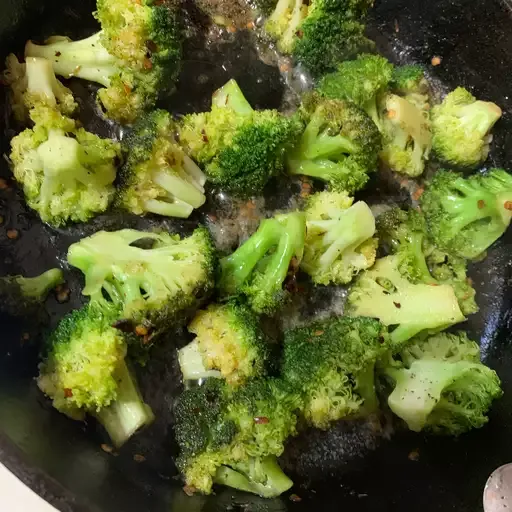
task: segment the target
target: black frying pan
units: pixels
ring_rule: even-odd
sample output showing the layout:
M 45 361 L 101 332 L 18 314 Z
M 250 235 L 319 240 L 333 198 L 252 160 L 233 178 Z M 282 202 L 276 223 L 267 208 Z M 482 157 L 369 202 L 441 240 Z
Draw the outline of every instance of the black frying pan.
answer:
M 183 493 L 172 458 L 176 451 L 172 436 L 172 401 L 180 387 L 173 346 L 184 341 L 179 333 L 167 345 L 156 348 L 152 364 L 138 374 L 144 394 L 159 419 L 152 427 L 134 438 L 117 457 L 100 449 L 105 440 L 93 424 L 77 424 L 52 410 L 33 382 L 38 360 L 38 341 L 19 342 L 27 326 L 1 317 L 0 352 L 0 461 L 37 492 L 62 511 L 140 512 L 281 511 L 441 511 L 468 512 L 481 510 L 482 489 L 492 469 L 512 460 L 512 395 L 511 298 L 512 232 L 491 249 L 488 258 L 470 271 L 477 290 L 480 313 L 471 317 L 466 329 L 481 343 L 484 359 L 502 377 L 505 396 L 492 408 L 489 426 L 456 439 L 427 437 L 406 432 L 396 432 L 387 424 L 343 422 L 328 433 L 310 433 L 293 441 L 281 463 L 296 483 L 294 490 L 301 502 L 282 499 L 268 501 L 222 489 L 214 496 L 189 498 Z M 512 168 L 512 153 L 512 21 L 508 6 L 497 0 L 379 0 L 368 28 L 383 54 L 400 64 L 412 61 L 426 64 L 440 89 L 461 84 L 474 90 L 475 95 L 498 103 L 505 113 L 497 128 L 490 164 Z M 187 8 L 193 32 L 186 49 L 186 62 L 176 95 L 165 106 L 177 114 L 208 107 L 208 94 L 234 76 L 252 103 L 260 108 L 281 106 L 286 89 L 276 68 L 259 61 L 251 34 L 242 32 L 223 41 L 207 41 L 207 19 L 190 4 Z M 35 274 L 63 261 L 69 243 L 99 228 L 137 227 L 144 229 L 156 224 L 178 231 L 188 231 L 202 216 L 183 223 L 105 215 L 90 225 L 56 231 L 44 226 L 24 205 L 15 187 L 0 191 L 0 214 L 5 222 L 0 227 L 0 272 Z M 3 0 L 0 12 L 0 57 L 21 47 L 26 38 L 62 33 L 75 37 L 85 36 L 96 26 L 90 14 L 94 7 L 92 0 Z M 93 110 L 93 89 L 79 82 L 70 84 L 82 103 L 82 115 L 87 127 L 101 134 L 120 135 L 113 127 L 96 119 Z M 66 312 L 80 304 L 80 276 L 68 269 L 66 276 L 71 289 L 71 302 L 62 305 L 50 298 L 47 306 L 53 323 Z M 385 197 L 401 203 L 408 197 L 397 184 L 382 177 L 374 182 L 364 198 L 375 203 Z M 325 290 L 312 292 L 298 306 L 304 318 L 330 306 L 340 295 Z M 270 185 L 266 207 L 279 208 L 296 189 L 293 181 Z M 4 115 L 0 121 L 1 153 L 8 151 L 9 126 Z M 16 241 L 7 238 L 7 229 L 18 229 L 20 236 Z M 430 64 L 433 55 L 442 56 L 442 64 L 434 68 Z M 0 160 L 1 177 L 10 177 L 6 164 Z M 208 208 L 230 210 L 224 205 L 212 201 Z M 135 462 L 135 454 L 145 456 L 145 462 Z

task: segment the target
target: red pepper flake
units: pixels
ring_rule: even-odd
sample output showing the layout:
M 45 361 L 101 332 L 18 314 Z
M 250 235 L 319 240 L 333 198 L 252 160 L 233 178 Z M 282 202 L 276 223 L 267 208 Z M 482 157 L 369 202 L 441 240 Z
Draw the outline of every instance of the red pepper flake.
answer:
M 296 34 L 297 38 L 302 39 L 304 35 L 304 34 L 302 30 L 298 30 L 297 32 L 296 30 L 295 36 Z
M 56 51 L 58 52 L 55 52 L 55 57 L 60 57 L 62 55 L 60 51 Z
M 412 195 L 412 199 L 416 201 L 422 196 L 424 192 L 424 188 L 423 187 L 419 187 Z
M 288 72 L 291 68 L 289 63 L 282 63 L 279 68 L 281 72 L 286 73 L 284 72 Z
M 64 396 L 65 398 L 69 398 L 73 397 L 73 393 L 72 389 L 68 388 L 65 388 L 64 391 Z
M 109 454 L 112 454 L 114 450 L 113 451 L 113 447 L 107 444 L 101 444 L 101 449 L 105 452 Z
M 302 498 L 296 494 L 292 494 L 289 496 L 289 500 L 293 502 L 297 503 L 302 501 Z
M 324 333 L 324 331 L 322 330 L 318 330 L 314 332 L 314 336 L 322 336 Z
M 128 84 L 124 83 L 123 82 L 123 87 L 126 94 L 130 94 L 132 91 L 132 89 Z
M 229 33 L 235 33 L 237 32 L 237 28 L 233 25 L 231 25 L 227 27 L 228 34 Z
M 208 143 L 208 137 L 206 133 L 205 129 L 202 129 L 201 133 L 203 142 Z
M 477 205 L 479 209 L 483 209 L 486 205 L 484 200 L 479 200 L 477 204 Z
M 251 21 L 246 24 L 246 28 L 249 30 L 253 30 L 255 27 L 255 23 L 252 21 Z
M 147 335 L 143 337 L 142 342 L 145 345 L 149 344 L 151 337 L 148 335 Z
M 183 488 L 184 493 L 188 496 L 191 497 L 195 495 L 196 489 L 195 487 L 189 485 L 185 485 Z
M 431 61 L 432 66 L 438 66 L 440 65 L 442 61 L 442 57 L 438 56 L 433 56 L 431 60 Z
M 255 423 L 258 424 L 268 424 L 270 421 L 268 417 L 255 417 L 254 420 Z
M 149 332 L 147 327 L 146 327 L 142 325 L 138 325 L 135 329 L 135 333 L 139 336 L 143 336 L 141 337 L 147 336 Z
M 11 229 L 7 230 L 7 236 L 10 240 L 14 240 L 18 238 L 19 237 L 19 233 L 18 230 L 14 229 Z
M 218 218 L 215 214 L 211 213 L 210 212 L 207 216 L 209 220 L 209 221 L 214 222 L 215 222 L 219 219 Z
M 150 59 L 146 57 L 143 63 L 144 69 L 149 70 L 151 70 L 153 68 L 153 64 Z
M 393 304 L 394 304 L 396 308 L 400 309 L 401 308 L 401 304 L 397 302 L 393 302 Z
M 135 454 L 133 457 L 134 461 L 138 463 L 141 463 L 146 461 L 146 459 L 143 455 L 139 454 Z
M 506 201 L 504 204 L 504 208 L 509 211 L 512 211 L 512 201 Z

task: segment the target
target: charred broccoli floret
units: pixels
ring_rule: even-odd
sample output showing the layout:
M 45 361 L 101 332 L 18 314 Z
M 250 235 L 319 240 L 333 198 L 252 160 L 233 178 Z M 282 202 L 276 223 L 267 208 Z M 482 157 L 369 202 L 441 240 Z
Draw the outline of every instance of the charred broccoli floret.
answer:
M 381 140 L 379 132 L 369 117 L 354 104 L 340 100 L 328 100 L 314 94 L 304 100 L 302 110 L 307 126 L 296 146 L 287 154 L 287 165 L 289 173 L 309 176 L 327 182 L 333 190 L 351 193 L 364 187 L 369 178 L 368 174 L 376 171 L 378 153 L 381 147 Z
M 42 392 L 52 399 L 53 406 L 60 412 L 76 420 L 84 420 L 86 414 L 94 415 L 107 431 L 114 444 L 119 447 L 123 444 L 142 427 L 151 423 L 154 417 L 150 407 L 144 403 L 125 359 L 127 349 L 125 335 L 113 326 L 117 318 L 112 310 L 106 314 L 93 305 L 75 311 L 63 319 L 47 341 L 47 352 L 39 369 L 38 385 Z
M 469 259 L 475 258 L 482 254 L 497 240 L 503 235 L 510 223 L 512 216 L 512 178 L 504 169 L 492 169 L 487 172 L 466 178 L 457 173 L 446 171 L 439 171 L 430 182 L 421 198 L 421 206 L 426 218 L 428 227 L 433 239 L 437 245 L 452 254 Z
M 305 237 L 305 216 L 301 213 L 296 212 L 267 219 L 262 221 L 257 231 L 231 255 L 224 258 L 220 261 L 221 273 L 219 287 L 223 296 L 231 296 L 244 295 L 253 309 L 258 313 L 272 314 L 282 306 L 288 297 L 290 292 L 286 289 L 285 282 L 290 273 L 294 274 L 298 269 L 303 257 Z
M 309 200 L 306 209 L 306 223 L 307 231 L 304 256 L 300 267 L 310 275 L 316 284 L 345 284 L 350 282 L 359 272 L 372 266 L 375 260 L 378 241 L 372 238 L 375 232 L 375 220 L 369 207 L 362 201 L 353 204 L 353 198 L 342 192 L 324 192 L 315 193 Z
M 151 213 L 165 216 L 187 218 L 195 208 L 202 206 L 206 199 L 204 193 L 205 176 L 193 161 L 183 151 L 174 138 L 175 126 L 168 111 L 156 110 L 147 115 L 135 125 L 133 132 L 123 141 L 123 147 L 128 155 L 126 163 L 121 172 L 121 184 L 117 204 L 131 212 L 140 215 Z
M 303 127 L 301 122 L 295 118 L 288 118 L 274 110 L 255 111 L 246 100 L 237 83 L 232 79 L 214 94 L 211 111 L 206 113 L 192 114 L 185 116 L 180 124 L 179 131 L 180 142 L 188 153 L 203 167 L 210 181 L 223 189 L 240 197 L 248 197 L 259 193 L 270 178 L 283 172 L 285 150 L 299 137 Z
M 433 150 L 437 158 L 444 163 L 457 168 L 474 168 L 486 160 L 489 152 L 492 137 L 490 133 L 494 125 L 500 118 L 502 114 L 500 107 L 493 103 L 478 100 L 468 91 L 462 87 L 458 87 L 446 96 L 441 104 L 433 107 L 431 114 L 433 138 Z

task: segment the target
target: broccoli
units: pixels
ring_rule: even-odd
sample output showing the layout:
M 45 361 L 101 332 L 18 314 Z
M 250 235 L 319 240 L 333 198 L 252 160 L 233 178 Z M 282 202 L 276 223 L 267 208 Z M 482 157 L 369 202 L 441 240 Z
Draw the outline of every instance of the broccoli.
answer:
M 51 269 L 36 277 L 28 278 L 20 275 L 0 277 L 0 312 L 8 314 L 12 316 L 19 316 L 30 317 L 37 314 L 40 304 L 44 301 L 51 290 L 64 283 L 63 272 L 59 269 Z
M 492 169 L 487 172 L 466 178 L 459 174 L 448 171 L 439 171 L 428 185 L 421 198 L 421 207 L 425 215 L 428 227 L 434 241 L 438 246 L 451 254 L 470 259 L 476 258 L 481 255 L 497 240 L 503 235 L 510 223 L 512 215 L 512 178 L 504 169 Z
M 383 148 L 380 154 L 381 161 L 394 171 L 412 177 L 420 176 L 425 168 L 425 162 L 429 156 L 432 140 L 428 111 L 420 110 L 414 103 L 403 97 L 393 94 L 388 94 L 383 101 L 383 118 L 382 122 Z
M 220 379 L 207 379 L 203 385 L 190 388 L 184 391 L 178 399 L 175 410 L 175 434 L 181 451 L 177 464 L 189 488 L 207 494 L 211 493 L 213 482 L 248 491 L 267 498 L 276 497 L 290 488 L 293 484 L 277 465 L 276 458 L 283 453 L 285 440 L 296 434 L 297 417 L 296 412 L 300 405 L 300 400 L 285 383 L 277 379 L 255 379 L 234 391 Z
M 118 321 L 124 324 L 124 330 L 134 330 L 145 346 L 163 330 L 172 326 L 185 311 L 198 305 L 198 301 L 207 296 L 213 286 L 213 278 L 215 271 L 215 253 L 209 233 L 205 228 L 197 228 L 189 238 L 180 239 L 179 235 L 143 232 L 129 229 L 112 232 L 101 231 L 70 246 L 67 258 L 69 263 L 83 272 L 85 276 L 85 286 L 83 293 L 102 310 L 107 311 L 113 308 L 121 311 Z
M 193 210 L 203 205 L 206 199 L 204 193 L 205 176 L 197 166 L 184 152 L 174 139 L 174 125 L 168 111 L 156 110 L 147 115 L 135 125 L 133 132 L 122 142 L 128 156 L 127 161 L 121 172 L 121 184 L 116 204 L 139 216 L 149 212 L 160 215 L 188 218 Z
M 207 113 L 191 114 L 184 117 L 179 127 L 179 140 L 186 150 L 204 169 L 210 181 L 224 190 L 242 198 L 260 193 L 267 182 L 272 176 L 280 174 L 284 169 L 284 156 L 286 148 L 299 137 L 304 125 L 295 117 L 289 118 L 274 110 L 254 111 L 246 99 L 235 81 L 231 80 L 214 94 L 211 111 Z
M 302 110 L 307 123 L 307 127 L 295 148 L 287 154 L 287 165 L 289 173 L 294 174 L 305 175 L 328 182 L 334 190 L 351 193 L 364 187 L 368 180 L 368 174 L 375 171 L 377 167 L 377 158 L 381 145 L 380 134 L 369 117 L 355 105 L 341 100 L 328 100 L 314 94 L 305 99 Z
M 327 98 L 332 99 L 351 101 L 364 110 L 371 118 L 379 129 L 382 130 L 380 107 L 381 96 L 386 92 L 393 75 L 393 66 L 386 58 L 376 55 L 362 54 L 356 60 L 346 61 L 340 64 L 335 72 L 328 74 L 322 78 L 318 87 L 318 92 Z
M 39 369 L 38 385 L 42 392 L 52 399 L 53 406 L 59 411 L 76 420 L 84 420 L 86 414 L 94 415 L 104 427 L 115 445 L 119 447 L 142 427 L 151 423 L 154 417 L 150 407 L 144 403 L 125 359 L 127 350 L 125 334 L 113 326 L 117 316 L 111 311 L 106 314 L 94 305 L 90 305 L 82 309 L 74 311 L 63 319 L 47 341 L 47 352 Z
M 375 220 L 369 207 L 362 200 L 352 205 L 353 201 L 346 193 L 323 191 L 315 194 L 309 199 L 305 213 L 307 230 L 304 255 L 300 268 L 310 275 L 316 284 L 345 284 L 350 282 L 356 274 L 372 266 L 375 260 L 378 241 L 372 237 L 375 232 Z
M 80 41 L 72 41 L 67 38 L 56 36 L 47 41 L 45 45 L 37 45 L 29 41 L 25 50 L 26 57 L 43 57 L 51 61 L 56 74 L 66 77 L 78 77 L 104 86 L 98 93 L 98 98 L 110 118 L 123 123 L 133 123 L 144 110 L 152 109 L 160 94 L 171 87 L 178 73 L 181 56 L 181 31 L 178 6 L 171 0 L 142 0 L 135 2 L 128 0 L 99 0 L 97 16 L 102 28 L 100 32 Z
M 405 66 L 394 67 L 390 85 L 390 88 L 393 93 L 403 97 L 415 106 L 421 111 L 428 111 L 430 108 L 429 102 L 430 86 L 425 76 L 425 69 L 420 65 L 403 65 Z
M 486 160 L 488 156 L 492 139 L 491 131 L 494 125 L 500 118 L 502 114 L 500 107 L 493 103 L 478 100 L 468 91 L 462 87 L 458 87 L 447 95 L 441 104 L 433 107 L 431 114 L 433 139 L 432 145 L 435 156 L 442 162 L 456 168 L 474 168 Z
M 282 307 L 289 295 L 285 282 L 290 273 L 294 274 L 298 270 L 303 256 L 305 237 L 305 217 L 302 213 L 294 212 L 262 221 L 257 231 L 242 245 L 232 254 L 222 259 L 220 263 L 221 273 L 219 286 L 221 293 L 225 296 L 245 295 L 253 310 L 259 313 L 272 314 Z
M 467 338 L 466 334 L 462 332 L 457 334 L 442 333 L 423 340 L 414 340 L 386 365 L 379 366 L 379 371 L 384 378 L 392 383 L 393 390 L 388 398 L 388 405 L 394 413 L 405 421 L 410 429 L 414 431 L 425 430 L 441 434 L 459 435 L 469 430 L 483 426 L 488 420 L 486 414 L 493 400 L 502 396 L 499 379 L 495 372 L 480 362 L 480 352 L 477 344 Z
M 195 341 L 180 350 L 180 366 L 185 380 L 205 378 L 213 375 L 209 372 L 216 371 L 231 385 L 239 385 L 251 378 L 262 376 L 265 372 L 268 355 L 267 341 L 259 325 L 258 319 L 249 307 L 236 301 L 231 301 L 222 305 L 211 305 L 205 310 L 199 312 L 188 327 L 189 331 L 196 335 Z M 199 354 L 199 360 L 196 355 Z
M 76 111 L 78 106 L 74 99 L 72 92 L 58 81 L 55 75 L 50 61 L 39 58 L 27 58 L 26 63 L 21 64 L 13 53 L 6 58 L 6 69 L 3 74 L 5 84 L 9 86 L 11 95 L 10 102 L 12 110 L 17 121 L 21 123 L 27 123 L 29 119 L 29 110 L 38 105 L 45 105 L 51 108 L 57 108 L 64 116 L 72 116 Z
M 348 299 L 348 310 L 352 316 L 364 316 L 377 318 L 385 325 L 390 327 L 390 339 L 393 346 L 400 346 L 409 339 L 423 331 L 440 330 L 465 320 L 453 288 L 447 284 L 435 285 L 416 281 L 418 275 L 424 270 L 419 268 L 416 259 L 406 252 L 400 252 L 396 254 L 378 259 L 372 269 L 364 271 L 357 279 L 350 291 Z
M 378 405 L 374 387 L 373 368 L 386 347 L 387 335 L 384 326 L 374 319 L 364 318 L 337 317 L 318 322 L 289 331 L 285 335 L 282 376 L 303 398 L 302 414 L 309 425 L 323 429 L 328 429 L 331 423 L 345 417 L 366 412 L 373 412 Z
M 58 227 L 70 222 L 84 222 L 107 209 L 114 195 L 113 183 L 116 177 L 116 161 L 120 154 L 119 144 L 109 139 L 103 139 L 78 127 L 75 121 L 62 115 L 57 109 L 41 104 L 30 110 L 30 116 L 35 124 L 32 129 L 27 129 L 11 140 L 11 158 L 13 174 L 23 188 L 27 204 L 36 211 L 44 222 Z
M 364 36 L 365 27 L 362 22 L 372 2 L 368 0 L 314 0 L 309 2 L 302 0 L 279 0 L 265 23 L 265 32 L 277 42 L 278 49 L 283 53 L 292 55 L 296 61 L 304 66 L 309 73 L 315 77 L 319 77 L 335 68 L 342 61 L 353 57 L 362 51 L 368 51 L 374 49 L 374 44 Z
M 405 261 L 406 266 L 412 261 L 414 265 L 414 273 L 409 276 L 413 281 L 431 285 L 447 284 L 453 288 L 463 314 L 468 315 L 479 311 L 475 301 L 475 291 L 466 275 L 466 263 L 464 259 L 445 252 L 437 248 L 428 237 L 426 223 L 423 214 L 416 210 L 405 211 L 398 208 L 394 208 L 377 217 L 378 236 L 392 254 L 401 253 L 407 255 Z

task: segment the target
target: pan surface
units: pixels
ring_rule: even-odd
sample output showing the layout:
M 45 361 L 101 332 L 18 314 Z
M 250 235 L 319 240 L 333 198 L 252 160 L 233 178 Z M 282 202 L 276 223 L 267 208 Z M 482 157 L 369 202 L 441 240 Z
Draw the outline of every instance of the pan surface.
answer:
M 287 497 L 269 501 L 222 489 L 214 496 L 188 498 L 182 491 L 172 459 L 177 452 L 172 435 L 172 401 L 180 389 L 174 347 L 187 341 L 179 331 L 153 353 L 152 363 L 138 373 L 144 396 L 157 415 L 157 422 L 126 445 L 116 457 L 100 447 L 106 441 L 95 425 L 74 423 L 52 410 L 33 382 L 38 362 L 38 339 L 21 342 L 26 326 L 4 317 L 0 337 L 0 461 L 61 511 L 136 512 L 295 511 L 336 510 L 408 512 L 412 511 L 479 512 L 483 485 L 493 469 L 512 460 L 512 318 L 510 282 L 512 275 L 512 232 L 490 249 L 488 259 L 470 269 L 481 311 L 464 326 L 481 344 L 484 360 L 503 378 L 504 398 L 495 404 L 488 426 L 457 439 L 428 437 L 394 430 L 385 421 L 360 423 L 346 421 L 327 433 L 310 433 L 293 441 L 281 463 L 296 483 L 293 491 L 302 500 L 291 502 Z M 440 91 L 460 84 L 471 89 L 477 96 L 498 103 L 505 113 L 497 128 L 489 165 L 510 168 L 512 153 L 512 20 L 508 5 L 495 0 L 381 0 L 377 2 L 368 27 L 381 52 L 397 63 L 419 62 L 425 64 Z M 242 30 L 235 35 L 218 34 L 191 2 L 185 5 L 190 23 L 186 60 L 176 94 L 163 105 L 177 114 L 208 108 L 209 94 L 230 78 L 236 78 L 252 104 L 259 107 L 285 107 L 295 99 L 266 52 L 264 61 L 260 60 L 253 34 Z M 90 224 L 57 231 L 44 226 L 24 204 L 12 182 L 8 188 L 0 191 L 0 272 L 35 275 L 59 262 L 64 266 L 67 247 L 77 239 L 98 229 L 165 227 L 175 232 L 187 232 L 205 218 L 202 214 L 184 223 L 106 214 Z M 0 24 L 0 57 L 20 49 L 27 37 L 41 38 L 56 33 L 77 37 L 88 35 L 96 26 L 91 14 L 95 6 L 91 0 L 47 1 L 28 0 L 3 4 Z M 342 309 L 344 290 L 334 288 L 312 291 L 296 303 L 288 318 L 308 318 Z M 237 207 L 215 195 L 205 210 L 222 212 L 218 243 L 229 248 L 254 227 L 249 218 L 237 232 L 232 229 Z M 70 85 L 81 101 L 82 120 L 89 129 L 105 135 L 123 136 L 117 128 L 94 117 L 94 88 L 75 81 Z M 270 185 L 264 201 L 258 202 L 262 213 L 288 206 L 298 184 L 284 180 Z M 396 182 L 382 177 L 374 181 L 363 197 L 377 205 L 382 199 L 405 202 L 409 196 Z M 47 303 L 52 323 L 81 302 L 79 273 L 65 267 L 71 301 L 61 305 L 52 297 Z M 8 124 L 6 106 L 1 102 L 0 151 L 5 154 L 13 127 Z M 0 160 L 0 176 L 9 180 L 9 168 Z M 432 56 L 441 56 L 441 65 L 432 67 Z M 8 230 L 18 230 L 16 239 L 7 237 Z M 142 455 L 145 462 L 136 462 L 133 455 Z

